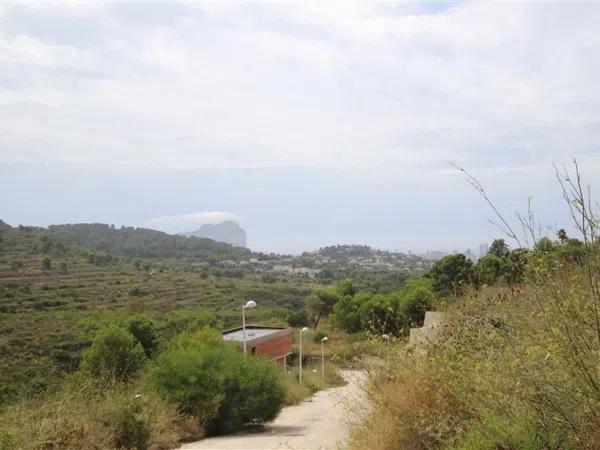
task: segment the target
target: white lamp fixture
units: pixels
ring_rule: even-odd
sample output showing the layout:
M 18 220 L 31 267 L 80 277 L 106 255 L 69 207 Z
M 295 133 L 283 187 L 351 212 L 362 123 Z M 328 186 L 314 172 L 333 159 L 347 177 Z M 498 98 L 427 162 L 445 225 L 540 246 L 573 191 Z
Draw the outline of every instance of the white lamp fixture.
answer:
M 302 383 L 303 370 L 302 369 L 302 334 L 305 332 L 309 331 L 309 327 L 304 327 L 300 330 L 299 339 L 299 382 Z
M 242 307 L 242 311 L 243 333 L 243 351 L 245 355 L 247 353 L 246 336 L 245 312 L 246 309 L 251 309 L 256 307 L 257 305 L 255 301 L 253 300 L 248 300 Z
M 322 379 L 324 382 L 325 378 L 324 357 L 324 343 L 328 341 L 328 337 L 326 336 L 324 336 L 321 340 L 321 353 L 322 359 L 321 357 L 322 367 Z

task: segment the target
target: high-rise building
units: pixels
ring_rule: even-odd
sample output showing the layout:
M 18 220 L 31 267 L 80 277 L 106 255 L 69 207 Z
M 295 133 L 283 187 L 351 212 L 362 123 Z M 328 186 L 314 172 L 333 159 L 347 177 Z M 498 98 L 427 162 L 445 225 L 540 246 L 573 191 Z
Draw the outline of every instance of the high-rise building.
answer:
M 486 243 L 482 243 L 479 247 L 479 257 L 481 258 L 485 256 L 488 253 L 489 249 L 489 245 Z

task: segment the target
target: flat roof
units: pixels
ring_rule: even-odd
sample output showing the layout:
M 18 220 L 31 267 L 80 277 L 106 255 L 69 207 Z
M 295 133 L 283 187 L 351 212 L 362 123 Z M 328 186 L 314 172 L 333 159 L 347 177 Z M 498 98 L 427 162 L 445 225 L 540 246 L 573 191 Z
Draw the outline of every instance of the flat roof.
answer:
M 270 327 L 250 326 L 246 326 L 246 340 L 248 341 L 265 337 L 271 335 L 280 333 L 288 328 L 286 327 Z M 243 341 L 243 331 L 241 327 L 233 329 L 224 331 L 222 334 L 224 340 L 229 341 Z

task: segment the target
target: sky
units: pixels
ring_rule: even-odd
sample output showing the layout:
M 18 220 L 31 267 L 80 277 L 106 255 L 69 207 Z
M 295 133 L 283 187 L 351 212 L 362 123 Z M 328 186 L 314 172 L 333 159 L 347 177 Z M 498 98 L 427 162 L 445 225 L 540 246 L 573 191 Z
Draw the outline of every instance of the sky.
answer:
M 202 224 L 234 219 L 246 229 L 251 249 L 295 253 L 333 244 L 358 243 L 382 248 L 419 251 L 475 248 L 500 234 L 488 221 L 490 211 L 462 176 L 447 163 L 453 160 L 477 177 L 506 216 L 514 221 L 515 209 L 524 210 L 530 196 L 542 228 L 552 234 L 558 226 L 570 230 L 568 213 L 554 175 L 553 163 L 569 165 L 575 157 L 593 188 L 600 175 L 600 3 L 379 2 L 346 0 L 342 1 L 266 2 L 203 1 L 192 3 L 96 3 L 84 1 L 0 4 L 0 218 L 10 224 L 47 225 L 57 223 L 96 222 L 150 227 L 169 232 L 189 231 Z

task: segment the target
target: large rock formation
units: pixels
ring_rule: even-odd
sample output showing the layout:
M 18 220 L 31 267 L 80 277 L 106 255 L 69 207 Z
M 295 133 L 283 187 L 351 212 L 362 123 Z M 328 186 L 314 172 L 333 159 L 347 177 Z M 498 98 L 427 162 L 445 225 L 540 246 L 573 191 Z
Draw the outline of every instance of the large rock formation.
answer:
M 211 224 L 203 224 L 198 230 L 186 233 L 183 234 L 186 236 L 192 236 L 211 239 L 216 241 L 228 243 L 234 246 L 241 247 L 247 247 L 247 235 L 244 229 L 243 229 L 236 223 L 232 221 L 226 221 L 215 225 Z

